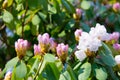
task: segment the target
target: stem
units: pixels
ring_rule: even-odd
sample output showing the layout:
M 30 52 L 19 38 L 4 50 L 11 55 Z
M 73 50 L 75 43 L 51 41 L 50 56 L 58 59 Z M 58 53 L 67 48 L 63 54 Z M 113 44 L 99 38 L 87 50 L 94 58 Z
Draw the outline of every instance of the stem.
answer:
M 25 12 L 22 17 L 22 39 L 24 36 L 24 31 L 25 21 L 25 17 L 28 9 L 28 5 L 27 0 L 26 1 Z
M 38 75 L 42 65 L 44 59 L 42 55 L 40 62 L 41 60 L 41 63 L 39 63 L 38 69 L 33 79 L 34 80 L 36 80 L 37 75 Z

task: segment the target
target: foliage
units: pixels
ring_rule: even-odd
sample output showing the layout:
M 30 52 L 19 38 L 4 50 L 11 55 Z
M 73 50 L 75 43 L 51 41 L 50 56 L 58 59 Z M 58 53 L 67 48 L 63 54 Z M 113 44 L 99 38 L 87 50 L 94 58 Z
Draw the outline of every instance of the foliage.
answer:
M 120 68 L 117 65 L 115 61 L 114 57 L 120 53 L 120 52 L 115 50 L 112 45 L 106 42 L 102 42 L 102 45 L 98 51 L 98 55 L 94 57 L 86 58 L 85 60 L 81 61 L 80 61 L 75 57 L 74 53 L 77 49 L 76 50 L 76 45 L 78 45 L 78 43 L 75 39 L 74 33 L 77 29 L 81 29 L 86 32 L 90 31 L 91 27 L 95 26 L 97 22 L 98 23 L 105 25 L 107 30 L 109 33 L 116 32 L 120 32 L 120 10 L 117 11 L 112 8 L 113 4 L 117 2 L 120 2 L 119 0 L 109 0 L 111 1 L 105 0 L 0 0 L 0 67 L 3 71 L 0 71 L 0 79 L 3 79 L 8 71 L 12 72 L 11 76 L 12 75 L 11 79 L 14 80 L 26 80 L 30 78 L 38 80 L 92 80 L 96 79 L 101 80 L 111 79 L 115 80 L 119 80 L 120 76 L 119 77 L 119 72 Z M 49 35 L 55 39 L 55 42 L 60 43 L 64 43 L 69 45 L 68 51 L 67 55 L 62 56 L 62 59 L 65 58 L 64 61 L 58 56 L 57 52 L 53 52 L 50 50 L 43 55 L 35 55 L 34 53 L 33 46 L 34 44 L 38 44 L 37 38 L 39 34 L 43 34 L 45 33 L 49 33 Z M 29 41 L 31 46 L 29 50 L 25 51 L 26 55 L 21 59 L 19 57 L 16 53 L 14 45 L 15 45 L 15 41 L 17 41 L 20 37 Z M 76 11 L 77 8 L 81 9 L 81 13 L 78 15 Z M 63 56 L 67 56 L 67 58 L 65 57 Z

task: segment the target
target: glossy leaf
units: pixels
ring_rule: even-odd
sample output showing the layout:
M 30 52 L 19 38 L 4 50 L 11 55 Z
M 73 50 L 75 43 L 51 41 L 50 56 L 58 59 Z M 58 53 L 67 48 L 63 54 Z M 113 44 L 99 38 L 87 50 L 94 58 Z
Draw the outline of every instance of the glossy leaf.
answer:
M 91 71 L 91 64 L 87 62 L 85 63 L 81 66 L 79 71 L 78 80 L 87 80 L 89 78 Z
M 55 64 L 54 63 L 50 63 L 48 64 L 47 64 L 45 69 L 47 77 L 47 80 L 58 80 L 59 78 L 59 74 L 60 74 Z
M 25 77 L 27 73 L 27 69 L 26 64 L 22 61 L 21 61 L 17 64 L 16 69 L 16 77 L 20 78 L 24 78 Z
M 109 47 L 105 44 L 103 42 L 103 48 L 100 52 L 100 58 L 104 63 L 105 64 L 109 66 L 115 66 L 116 64 L 116 63 L 113 56 L 112 57 L 112 52 Z
M 38 15 L 35 15 L 32 19 L 32 24 L 34 25 L 38 25 L 40 22 L 41 21 Z
M 15 68 L 13 67 L 16 66 L 16 64 L 17 64 L 19 59 L 17 58 L 19 57 L 16 57 L 7 62 L 6 66 L 4 66 L 8 69 L 11 68 Z
M 7 23 L 11 23 L 13 20 L 13 15 L 9 12 L 5 10 L 3 14 L 3 21 Z

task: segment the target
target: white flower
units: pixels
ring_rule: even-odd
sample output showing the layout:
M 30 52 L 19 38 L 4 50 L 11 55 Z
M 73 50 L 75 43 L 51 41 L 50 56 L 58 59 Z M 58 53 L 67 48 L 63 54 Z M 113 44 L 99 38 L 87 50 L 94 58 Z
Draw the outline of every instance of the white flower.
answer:
M 75 55 L 77 58 L 78 59 L 81 61 L 83 61 L 87 56 L 85 52 L 82 50 L 78 50 L 80 51 L 76 51 L 75 54 Z
M 102 46 L 101 42 L 102 41 L 97 38 L 93 38 L 92 36 L 85 32 L 82 32 L 79 42 L 79 45 L 77 47 L 78 49 L 86 51 L 88 49 L 91 51 L 95 51 L 96 52 L 100 46 Z
M 97 38 L 103 41 L 108 40 L 109 40 L 109 34 L 107 32 L 105 27 L 103 26 L 105 25 L 100 25 L 98 22 L 95 27 L 96 28 L 92 27 L 89 33 L 93 38 Z
M 83 31 L 80 37 L 79 43 L 77 47 L 78 49 L 87 50 L 87 46 L 89 45 L 90 35 L 88 33 L 84 32 Z
M 120 64 L 120 55 L 116 55 L 115 58 L 116 63 L 119 64 Z
M 100 46 L 102 46 L 101 40 L 100 40 L 97 38 L 91 38 L 91 40 L 88 47 L 89 50 L 92 51 L 96 52 Z

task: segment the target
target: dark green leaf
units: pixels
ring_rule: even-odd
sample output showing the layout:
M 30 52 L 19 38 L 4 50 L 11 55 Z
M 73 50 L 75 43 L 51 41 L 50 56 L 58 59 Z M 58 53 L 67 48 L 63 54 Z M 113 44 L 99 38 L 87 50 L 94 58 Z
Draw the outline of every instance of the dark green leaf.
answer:
M 47 76 L 47 80 L 59 80 L 60 73 L 59 73 L 58 69 L 55 64 L 56 63 L 50 63 L 48 64 L 47 64 L 45 69 Z
M 110 49 L 107 45 L 103 43 L 103 48 L 104 49 L 100 50 L 99 54 L 100 52 L 99 56 L 100 54 L 100 58 L 104 63 L 105 64 L 109 66 L 115 66 L 116 64 L 116 63 L 113 56 L 112 57 L 112 53 Z

